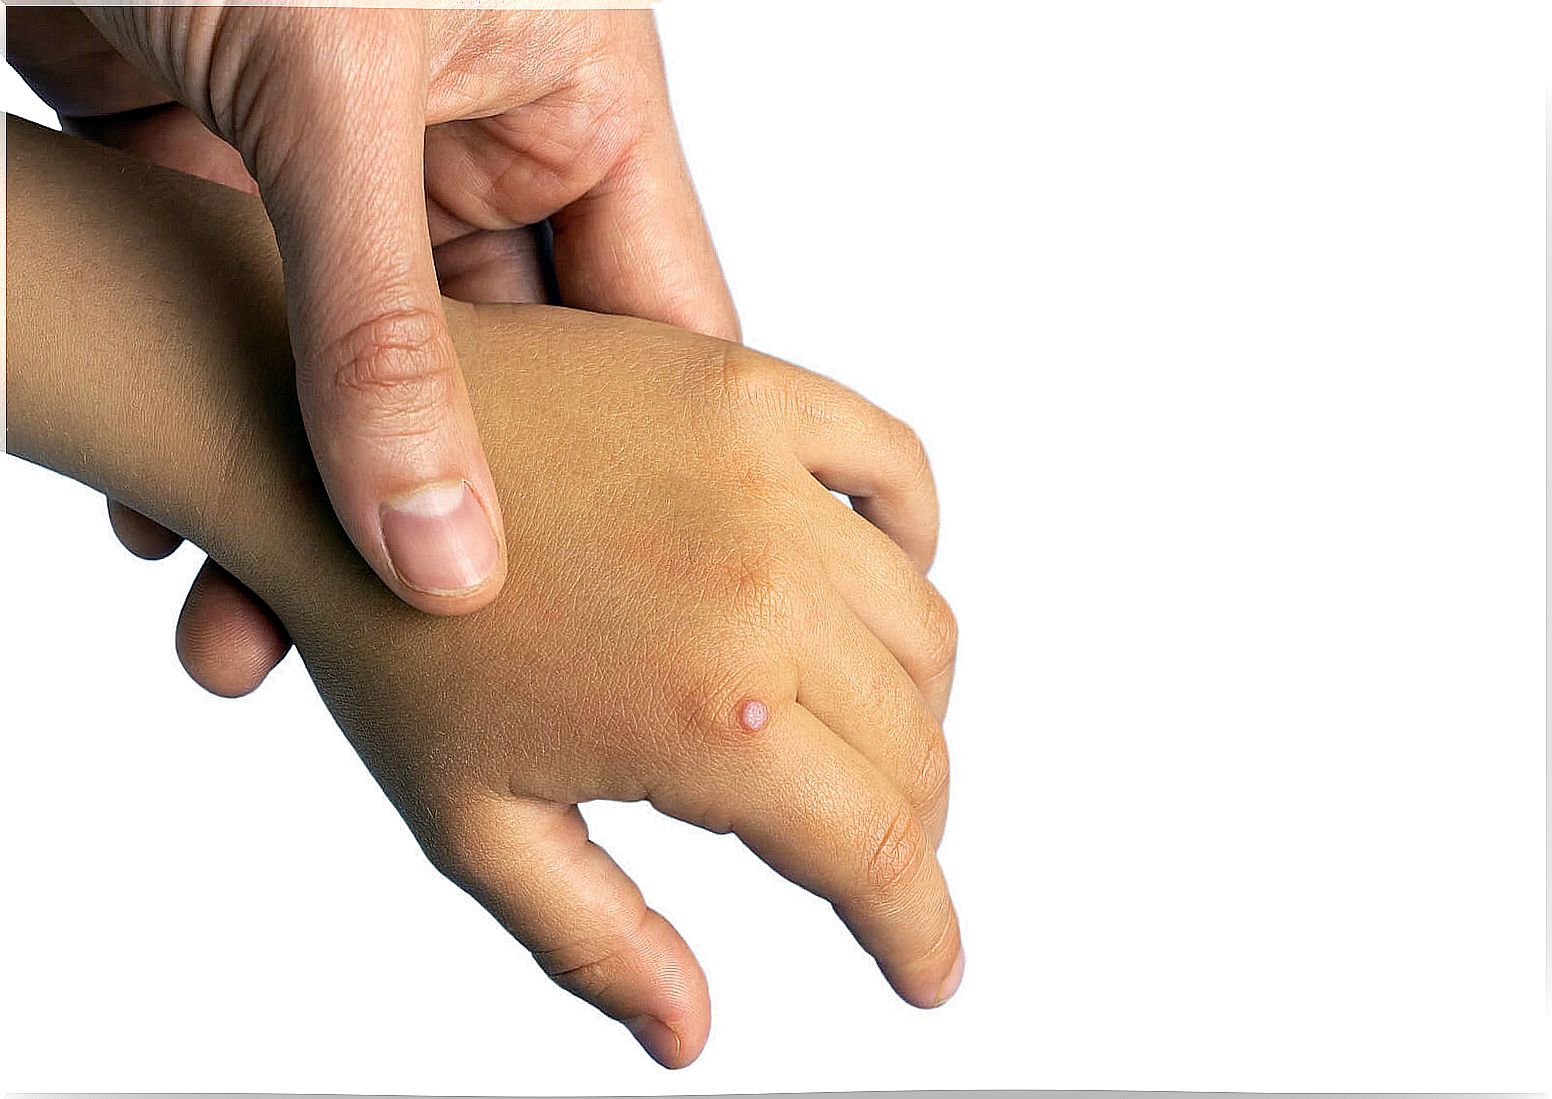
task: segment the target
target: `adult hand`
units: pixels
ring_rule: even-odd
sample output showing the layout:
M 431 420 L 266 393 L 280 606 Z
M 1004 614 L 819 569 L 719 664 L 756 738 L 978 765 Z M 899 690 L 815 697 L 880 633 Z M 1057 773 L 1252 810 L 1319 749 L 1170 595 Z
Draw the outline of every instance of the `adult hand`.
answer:
M 9 57 L 72 131 L 263 196 L 285 261 L 298 395 L 315 458 L 343 528 L 380 577 L 407 603 L 438 614 L 470 611 L 494 598 L 506 571 L 501 517 L 446 327 L 438 289 L 471 301 L 534 301 L 546 296 L 530 225 L 548 218 L 553 226 L 555 279 L 561 301 L 591 310 L 636 314 L 736 340 L 737 322 L 675 135 L 649 13 L 350 11 L 250 8 L 21 9 L 9 10 Z M 179 653 L 194 679 L 221 694 L 254 689 L 290 646 L 282 626 L 260 601 L 211 562 L 193 586 L 179 626 Z M 109 503 L 120 540 L 143 557 L 165 556 L 179 538 L 127 508 Z

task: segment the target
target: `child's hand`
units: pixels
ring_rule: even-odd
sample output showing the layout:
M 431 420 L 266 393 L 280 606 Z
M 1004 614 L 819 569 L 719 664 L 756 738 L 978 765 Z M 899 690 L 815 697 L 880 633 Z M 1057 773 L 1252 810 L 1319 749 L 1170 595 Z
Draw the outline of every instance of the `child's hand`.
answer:
M 712 829 L 734 831 L 776 870 L 829 899 L 902 996 L 927 1007 L 951 994 L 962 969 L 958 928 L 935 853 L 946 806 L 947 764 L 940 727 L 955 649 L 953 617 L 923 574 L 937 534 L 932 478 L 911 431 L 836 383 L 727 343 L 657 324 L 544 307 L 445 306 L 503 506 L 512 573 L 497 601 L 464 619 L 433 618 L 406 605 L 378 581 L 340 528 L 317 474 L 295 401 L 279 263 L 269 225 L 253 199 L 12 121 L 7 128 L 7 448 L 102 490 L 195 542 L 274 610 L 297 645 L 334 715 L 436 863 L 482 901 L 562 984 L 627 1024 L 661 1062 L 683 1066 L 700 1052 L 710 1020 L 704 979 L 687 946 L 587 836 L 575 804 L 590 799 L 647 799 L 663 811 Z M 389 406 L 408 433 L 436 395 L 407 388 Z M 826 490 L 852 495 L 860 516 Z
M 710 1020 L 704 979 L 688 947 L 587 834 L 575 802 L 648 799 L 663 812 L 717 831 L 733 831 L 778 872 L 830 899 L 902 997 L 932 1007 L 953 990 L 960 952 L 958 929 L 934 850 L 944 824 L 948 769 L 941 728 L 955 649 L 953 616 L 923 574 L 937 534 L 933 485 L 921 447 L 910 429 L 834 382 L 728 344 L 641 322 L 530 307 L 452 314 L 508 521 L 512 575 L 498 602 L 464 621 L 437 620 L 409 610 L 369 583 L 344 593 L 328 580 L 270 599 L 283 616 L 333 712 L 440 868 L 479 899 L 562 985 L 632 1026 L 658 1060 L 682 1066 L 699 1053 Z M 834 498 L 825 486 L 853 495 L 876 527 Z

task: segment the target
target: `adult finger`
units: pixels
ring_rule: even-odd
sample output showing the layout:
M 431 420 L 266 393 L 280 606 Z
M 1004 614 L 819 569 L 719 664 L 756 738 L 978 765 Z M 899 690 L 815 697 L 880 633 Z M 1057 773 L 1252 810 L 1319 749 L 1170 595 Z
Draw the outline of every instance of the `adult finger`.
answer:
M 341 523 L 364 557 L 392 589 L 410 604 L 432 613 L 463 613 L 488 603 L 502 586 L 506 565 L 499 508 L 446 322 L 427 230 L 422 156 L 426 93 L 425 30 L 417 12 L 359 10 L 298 15 L 326 33 L 285 54 L 269 87 L 284 88 L 288 103 L 250 135 L 238 134 L 274 225 L 284 263 L 300 405 L 317 464 Z
M 964 967 L 958 922 L 931 839 L 907 800 L 880 771 L 799 703 L 751 698 L 736 706 L 708 734 L 724 750 L 705 754 L 705 765 L 683 767 L 654 789 L 652 803 L 672 815 L 714 830 L 731 830 L 778 874 L 827 899 L 903 1000 L 922 1008 L 938 1006 L 954 993 Z
M 5 54 L 12 67 L 64 120 L 144 110 L 167 102 L 167 89 L 132 64 L 116 47 L 108 42 L 82 11 L 73 6 L 12 5 L 5 6 Z
M 640 12 L 618 17 L 629 45 L 622 47 L 641 59 L 632 76 L 639 84 L 632 92 L 640 129 L 623 154 L 588 191 L 553 215 L 555 268 L 563 305 L 655 320 L 737 342 L 741 336 L 737 315 L 681 148 L 669 103 L 652 13 Z
M 463 813 L 449 835 L 427 848 L 434 862 L 473 896 L 528 950 L 555 982 L 625 1025 L 653 1058 L 670 1069 L 689 1065 L 702 1051 L 710 1026 L 710 1007 L 704 974 L 685 941 L 661 915 L 647 907 L 638 888 L 600 847 L 591 842 L 578 808 L 530 799 L 485 802 Z
M 63 128 L 96 143 L 123 150 L 147 160 L 251 194 L 257 193 L 257 188 L 236 149 L 210 131 L 193 111 L 179 103 L 169 103 L 158 107 L 110 116 L 61 117 Z
M 192 583 L 176 628 L 176 651 L 190 678 L 210 692 L 223 697 L 239 697 L 254 691 L 287 654 L 292 643 L 283 626 L 257 597 L 216 563 L 208 558 Z
M 433 252 L 439 282 L 443 295 L 469 302 L 542 303 L 554 301 L 553 276 L 547 257 L 547 243 L 542 238 L 542 226 L 506 230 L 466 232 L 437 245 Z

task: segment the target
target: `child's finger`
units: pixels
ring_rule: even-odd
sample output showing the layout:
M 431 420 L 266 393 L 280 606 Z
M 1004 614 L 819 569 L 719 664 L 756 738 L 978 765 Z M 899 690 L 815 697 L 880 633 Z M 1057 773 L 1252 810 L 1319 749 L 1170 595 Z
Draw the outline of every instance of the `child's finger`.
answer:
M 182 544 L 183 538 L 155 521 L 109 497 L 106 502 L 110 523 L 115 535 L 124 547 L 136 556 L 146 560 L 159 560 L 170 555 Z
M 207 690 L 223 697 L 239 697 L 255 690 L 291 649 L 290 637 L 271 611 L 250 591 L 212 560 L 207 559 L 193 582 L 179 618 L 176 631 L 176 649 L 183 666 L 192 679 Z
M 938 590 L 894 541 L 871 523 L 863 519 L 818 486 L 814 486 L 812 513 L 816 529 L 825 532 L 823 561 L 832 583 L 861 622 L 890 652 L 910 676 L 940 723 L 946 715 L 956 659 L 958 631 L 954 613 Z
M 938 532 L 938 506 L 935 485 L 923 444 L 911 427 L 840 384 L 821 376 L 782 364 L 770 381 L 789 413 L 784 417 L 797 457 L 825 488 L 849 496 L 855 510 L 899 545 L 920 571 L 926 573 L 935 555 Z
M 800 657 L 805 668 L 797 701 L 866 758 L 905 796 L 936 847 L 942 840 L 948 805 L 949 758 L 941 724 L 900 662 L 860 619 L 843 609 L 814 631 Z
M 908 800 L 880 771 L 799 703 L 760 704 L 753 728 L 740 728 L 741 745 L 730 753 L 717 753 L 714 767 L 681 767 L 678 782 L 657 787 L 651 800 L 664 811 L 701 826 L 732 831 L 777 873 L 831 902 L 863 948 L 874 957 L 896 993 L 916 1007 L 934 1008 L 954 993 L 963 967 L 957 916 L 931 839 Z M 750 721 L 747 704 L 740 719 Z
M 526 798 L 490 802 L 462 815 L 457 832 L 432 856 L 445 873 L 480 901 L 534 956 L 546 973 L 563 987 L 625 1025 L 653 1058 L 670 1069 L 688 1065 L 700 1054 L 709 1032 L 710 1008 L 705 976 L 689 947 L 664 917 L 647 907 L 637 886 L 589 836 L 578 808 Z

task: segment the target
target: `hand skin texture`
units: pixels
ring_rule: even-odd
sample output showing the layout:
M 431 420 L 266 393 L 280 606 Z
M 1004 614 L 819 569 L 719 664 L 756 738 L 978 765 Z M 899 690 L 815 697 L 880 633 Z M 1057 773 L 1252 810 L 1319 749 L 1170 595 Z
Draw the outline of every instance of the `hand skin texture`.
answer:
M 249 197 L 13 120 L 8 122 L 8 449 L 103 491 L 195 542 L 274 609 L 339 724 L 436 865 L 499 919 L 558 983 L 625 1023 L 661 1064 L 682 1067 L 701 1052 L 711 1020 L 705 979 L 688 946 L 587 834 L 577 802 L 648 799 L 658 810 L 717 832 L 732 831 L 776 871 L 828 899 L 903 999 L 927 1008 L 952 995 L 964 967 L 958 925 L 936 854 L 947 806 L 948 764 L 941 728 L 956 647 L 952 614 L 923 574 L 936 542 L 936 500 L 923 451 L 911 430 L 835 382 L 720 340 L 644 321 L 547 307 L 444 304 L 504 508 L 513 572 L 498 600 L 463 619 L 424 615 L 395 598 L 352 550 L 318 481 L 295 402 L 278 256 L 261 208 Z M 855 512 L 826 488 L 853 496 Z
M 463 613 L 494 599 L 506 571 L 500 511 L 437 290 L 478 302 L 540 300 L 531 224 L 549 219 L 554 231 L 555 291 L 571 306 L 645 317 L 736 340 L 739 328 L 676 137 L 650 12 L 383 11 L 221 7 L 8 8 L 7 57 L 60 116 L 65 130 L 262 196 L 275 227 L 286 272 L 300 406 L 318 467 L 343 526 L 380 577 L 408 603 L 434 613 Z M 221 695 L 251 691 L 290 647 L 277 619 L 228 575 L 213 567 L 201 575 L 186 609 L 179 653 L 195 679 Z M 177 536 L 114 501 L 109 514 L 125 546 L 148 558 L 176 549 Z M 409 500 L 459 503 L 434 522 Z

